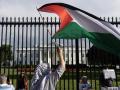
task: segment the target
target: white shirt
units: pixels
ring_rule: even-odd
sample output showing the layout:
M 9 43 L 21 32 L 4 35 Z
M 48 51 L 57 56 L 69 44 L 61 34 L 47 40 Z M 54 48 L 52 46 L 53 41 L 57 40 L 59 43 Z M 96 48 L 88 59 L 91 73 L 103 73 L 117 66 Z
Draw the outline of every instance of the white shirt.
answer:
M 0 84 L 0 90 L 15 90 L 14 86 L 12 85 L 4 84 Z

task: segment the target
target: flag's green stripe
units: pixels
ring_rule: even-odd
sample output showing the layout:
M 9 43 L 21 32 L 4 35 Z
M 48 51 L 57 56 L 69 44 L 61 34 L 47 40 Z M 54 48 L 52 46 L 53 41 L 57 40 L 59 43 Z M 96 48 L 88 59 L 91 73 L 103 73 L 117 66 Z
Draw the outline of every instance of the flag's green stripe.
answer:
M 86 32 L 88 31 L 78 25 L 77 23 L 73 22 L 72 22 L 63 29 L 55 34 L 53 37 L 54 38 L 70 39 L 86 38 L 88 38 L 95 46 L 110 52 L 115 54 L 119 56 L 120 56 L 120 40 L 119 40 L 111 34 L 102 33 L 90 32 Z

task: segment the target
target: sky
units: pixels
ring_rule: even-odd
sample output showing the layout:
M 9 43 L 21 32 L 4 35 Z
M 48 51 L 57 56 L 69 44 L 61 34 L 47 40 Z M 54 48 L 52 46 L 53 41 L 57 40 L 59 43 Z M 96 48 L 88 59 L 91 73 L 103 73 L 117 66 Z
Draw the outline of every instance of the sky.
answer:
M 120 9 L 119 11 L 120 5 L 120 0 L 0 0 L 0 17 L 38 17 L 40 16 L 37 10 L 35 9 L 38 8 L 43 5 L 47 3 L 60 2 L 72 5 L 79 8 L 84 10 L 95 15 L 99 17 L 120 17 Z M 42 13 L 42 15 L 49 16 L 50 16 L 50 14 Z
M 1 22 L 1 17 L 40 17 L 40 15 L 37 10 L 37 8 L 38 8 L 43 5 L 48 3 L 52 3 L 57 2 L 69 4 L 86 11 L 99 17 L 120 17 L 120 0 L 0 0 L 0 20 Z M 57 16 L 49 13 L 48 13 L 41 13 L 43 17 L 44 16 Z

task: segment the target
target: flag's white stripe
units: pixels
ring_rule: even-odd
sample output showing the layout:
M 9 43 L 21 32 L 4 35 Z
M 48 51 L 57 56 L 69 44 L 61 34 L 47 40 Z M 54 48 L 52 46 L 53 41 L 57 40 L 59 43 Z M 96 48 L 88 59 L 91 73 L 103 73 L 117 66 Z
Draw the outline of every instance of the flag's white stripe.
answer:
M 78 12 L 74 10 L 74 11 L 69 9 L 68 10 L 70 14 L 73 18 L 74 19 L 78 22 L 79 26 L 80 25 L 87 30 L 89 31 L 87 32 L 93 32 L 106 33 L 110 33 L 107 31 L 103 30 L 103 28 L 98 26 L 101 25 L 99 24 L 104 25 L 102 24 L 96 20 L 90 20 L 93 18 L 88 18 L 88 16 L 83 14 L 84 13 L 78 13 Z
M 113 27 L 114 26 L 108 23 L 109 22 L 99 21 L 79 11 L 72 10 L 68 9 L 68 10 L 70 14 L 73 18 L 74 19 L 78 22 L 78 24 L 84 28 L 89 32 L 93 32 L 104 33 L 111 33 L 112 34 L 120 40 L 120 30 L 117 29 Z
M 120 40 L 120 29 L 115 26 L 110 24 L 111 23 L 107 23 L 103 21 L 100 21 L 109 28 L 110 32 Z

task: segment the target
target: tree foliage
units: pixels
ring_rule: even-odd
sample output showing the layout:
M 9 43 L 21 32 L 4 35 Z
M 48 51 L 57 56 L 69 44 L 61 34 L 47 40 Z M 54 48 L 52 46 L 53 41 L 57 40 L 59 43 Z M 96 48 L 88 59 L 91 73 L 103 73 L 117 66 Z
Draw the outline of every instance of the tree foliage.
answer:
M 0 63 L 4 63 L 8 60 L 12 60 L 12 54 L 11 45 L 1 45 L 0 50 Z
M 120 64 L 120 58 L 118 56 L 111 53 L 103 50 L 95 47 L 96 46 L 92 46 L 88 51 L 87 55 L 88 59 L 88 63 L 92 65 L 115 65 L 113 66 L 118 65 Z

